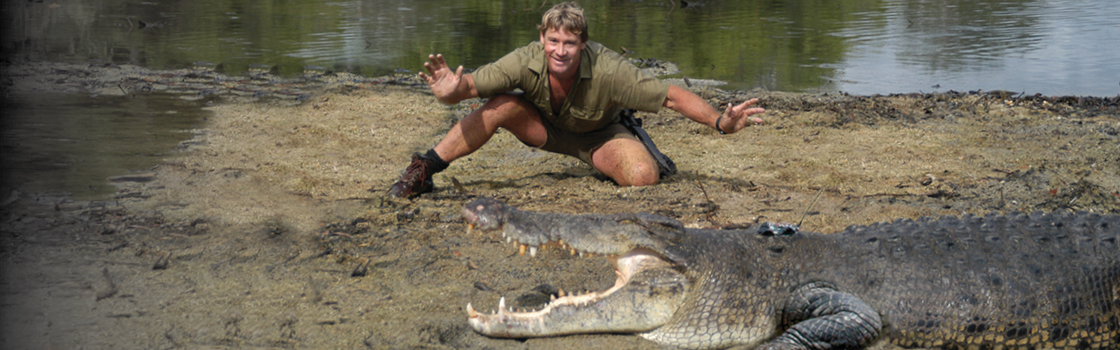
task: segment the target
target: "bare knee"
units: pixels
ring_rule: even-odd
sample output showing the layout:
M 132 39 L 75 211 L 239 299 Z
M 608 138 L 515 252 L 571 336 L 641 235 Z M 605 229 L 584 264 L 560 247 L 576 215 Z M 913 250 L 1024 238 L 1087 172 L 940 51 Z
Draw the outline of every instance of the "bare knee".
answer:
M 659 165 L 642 162 L 637 162 L 639 163 L 633 164 L 631 168 L 626 170 L 626 175 L 629 179 L 628 184 L 619 184 L 626 186 L 647 186 L 659 184 L 660 174 Z
M 594 167 L 613 179 L 619 186 L 646 186 L 658 184 L 660 177 L 660 170 L 656 161 L 640 141 L 623 138 L 616 138 L 604 144 L 592 153 L 592 162 Z

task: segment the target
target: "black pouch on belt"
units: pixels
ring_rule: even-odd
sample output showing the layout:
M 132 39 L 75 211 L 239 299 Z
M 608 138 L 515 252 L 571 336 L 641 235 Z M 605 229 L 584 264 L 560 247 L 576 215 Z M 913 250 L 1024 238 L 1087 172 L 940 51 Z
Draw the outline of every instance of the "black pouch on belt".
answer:
M 675 163 L 667 156 L 660 152 L 647 133 L 641 127 L 642 123 L 641 120 L 634 117 L 634 110 L 630 109 L 623 109 L 620 115 L 621 124 L 632 132 L 646 147 L 658 163 L 660 170 L 660 177 L 665 177 L 674 175 L 678 172 Z

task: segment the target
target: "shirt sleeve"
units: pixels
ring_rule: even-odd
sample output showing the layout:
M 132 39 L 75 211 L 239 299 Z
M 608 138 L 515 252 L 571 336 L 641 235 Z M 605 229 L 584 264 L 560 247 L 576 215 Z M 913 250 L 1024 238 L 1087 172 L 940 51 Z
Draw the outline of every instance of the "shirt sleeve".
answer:
M 669 84 L 640 69 L 624 58 L 619 57 L 612 83 L 611 90 L 617 104 L 623 107 L 654 113 L 658 112 L 663 105 L 668 93 Z
M 507 54 L 498 60 L 480 67 L 472 73 L 476 89 L 480 98 L 488 98 L 500 94 L 508 92 L 520 87 L 521 83 L 522 70 L 527 69 L 524 61 L 526 60 L 525 53 L 526 48 L 522 47 Z

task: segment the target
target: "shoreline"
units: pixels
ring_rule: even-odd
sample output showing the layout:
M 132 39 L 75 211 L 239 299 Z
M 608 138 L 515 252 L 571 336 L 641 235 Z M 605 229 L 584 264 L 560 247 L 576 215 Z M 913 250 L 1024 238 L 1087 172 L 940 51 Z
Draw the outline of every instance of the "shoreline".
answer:
M 121 180 L 117 199 L 76 203 L 48 194 L 22 194 L 0 205 L 4 265 L 3 347 L 424 348 L 566 349 L 574 347 L 657 348 L 633 335 L 586 335 L 517 341 L 481 337 L 466 326 L 466 303 L 488 310 L 504 295 L 516 307 L 532 307 L 542 299 L 541 288 L 602 289 L 615 279 L 603 259 L 571 257 L 549 249 L 531 260 L 490 234 L 468 234 L 459 213 L 464 203 L 478 196 L 495 197 L 525 209 L 569 213 L 653 212 L 680 220 L 691 227 L 739 227 L 760 221 L 803 222 L 804 231 L 833 232 L 846 226 L 929 216 L 1067 210 L 1120 214 L 1120 97 L 1048 97 L 999 94 L 907 94 L 876 96 L 693 89 L 714 105 L 761 96 L 767 122 L 724 137 L 671 111 L 638 114 L 659 148 L 675 160 L 681 172 L 660 184 L 642 188 L 618 187 L 577 160 L 530 149 L 502 130 L 480 151 L 457 161 L 435 177 L 435 191 L 411 201 L 387 197 L 385 192 L 407 164 L 410 153 L 430 148 L 477 100 L 446 107 L 406 81 L 402 83 L 350 84 L 315 87 L 302 99 L 215 93 L 204 98 L 232 100 L 205 108 L 214 114 L 196 136 L 139 181 Z M 44 76 L 33 78 L 48 87 L 60 78 Z M 106 90 L 135 91 L 100 82 Z

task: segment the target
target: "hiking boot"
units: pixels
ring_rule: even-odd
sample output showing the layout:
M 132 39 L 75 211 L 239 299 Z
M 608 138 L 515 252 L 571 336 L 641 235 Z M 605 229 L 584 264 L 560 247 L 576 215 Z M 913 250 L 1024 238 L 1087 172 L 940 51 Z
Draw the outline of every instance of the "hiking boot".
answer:
M 429 154 L 422 154 L 418 153 L 413 155 L 411 164 L 407 167 L 401 178 L 390 187 L 389 195 L 400 198 L 412 198 L 423 193 L 432 192 L 434 185 L 431 176 L 447 167 L 447 163 L 442 161 L 436 154 L 434 161 L 431 157 L 435 153 L 430 151 Z

